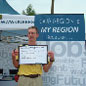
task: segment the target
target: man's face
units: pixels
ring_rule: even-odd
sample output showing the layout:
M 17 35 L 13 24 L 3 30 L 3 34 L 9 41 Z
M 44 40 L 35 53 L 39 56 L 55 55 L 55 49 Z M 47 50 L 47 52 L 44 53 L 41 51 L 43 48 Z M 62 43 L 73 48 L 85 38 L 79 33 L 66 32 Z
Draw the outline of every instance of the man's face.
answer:
M 37 40 L 35 39 L 37 39 L 39 35 L 36 30 L 37 29 L 29 29 L 28 31 L 28 35 L 29 41 L 31 41 L 32 42 Z

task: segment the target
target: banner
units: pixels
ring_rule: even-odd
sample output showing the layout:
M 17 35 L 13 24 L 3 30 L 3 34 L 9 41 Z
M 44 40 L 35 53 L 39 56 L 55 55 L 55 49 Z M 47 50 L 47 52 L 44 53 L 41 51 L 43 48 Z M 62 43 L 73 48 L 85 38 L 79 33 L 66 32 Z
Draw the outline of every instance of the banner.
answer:
M 48 47 L 50 47 L 49 51 L 50 50 L 52 50 L 54 53 L 55 57 L 55 61 L 50 69 L 48 73 L 43 73 L 43 86 L 86 86 L 86 54 L 85 45 L 85 41 L 51 41 L 49 42 L 48 40 Z
M 39 40 L 44 41 L 84 41 L 85 39 L 85 26 L 84 15 L 82 14 L 58 14 L 56 15 L 36 15 L 35 20 L 35 26 L 36 26 L 38 27 L 40 31 L 40 35 Z
M 34 16 L 30 16 L 20 15 L 7 15 L 3 14 L 5 15 L 0 15 L 1 16 L 0 19 L 0 30 L 21 30 L 24 29 L 22 30 L 27 29 L 29 28 L 27 27 L 34 26 Z
M 39 39 L 38 37 L 38 41 L 84 41 L 85 39 L 85 26 L 84 15 L 82 14 L 58 14 L 54 15 L 37 15 L 33 16 L 17 15 L 2 15 L 0 21 L 0 30 L 13 30 L 9 32 L 13 32 L 12 31 L 17 33 L 18 34 L 22 33 L 21 34 L 25 33 L 23 34 L 26 35 L 27 35 L 27 31 L 28 27 L 36 25 L 34 26 L 38 27 L 40 34 Z M 15 33 L 14 35 L 16 35 Z

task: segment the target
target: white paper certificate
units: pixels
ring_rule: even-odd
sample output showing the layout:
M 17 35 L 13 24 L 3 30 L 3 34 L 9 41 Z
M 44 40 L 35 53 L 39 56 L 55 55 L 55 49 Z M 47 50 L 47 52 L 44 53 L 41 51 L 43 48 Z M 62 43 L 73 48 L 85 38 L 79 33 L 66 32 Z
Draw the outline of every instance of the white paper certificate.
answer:
M 47 55 L 48 47 L 47 45 L 42 45 L 30 46 L 26 45 L 28 46 L 23 46 L 19 47 L 19 63 L 22 64 L 47 64 L 48 60 L 47 56 L 48 57 Z

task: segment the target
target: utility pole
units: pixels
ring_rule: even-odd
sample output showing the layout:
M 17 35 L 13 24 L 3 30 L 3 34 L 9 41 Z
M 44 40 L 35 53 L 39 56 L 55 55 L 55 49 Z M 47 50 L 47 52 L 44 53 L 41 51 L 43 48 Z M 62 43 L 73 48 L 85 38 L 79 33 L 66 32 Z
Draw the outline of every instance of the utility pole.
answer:
M 54 0 L 52 0 L 51 7 L 51 14 L 54 14 Z

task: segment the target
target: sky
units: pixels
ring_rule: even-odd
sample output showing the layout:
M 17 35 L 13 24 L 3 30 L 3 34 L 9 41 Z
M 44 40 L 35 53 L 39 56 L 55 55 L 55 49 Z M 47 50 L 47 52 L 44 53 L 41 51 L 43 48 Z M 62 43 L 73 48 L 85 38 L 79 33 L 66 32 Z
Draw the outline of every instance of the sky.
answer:
M 51 2 L 52 0 L 6 0 L 10 5 L 11 7 L 15 9 L 15 10 L 21 14 L 22 14 L 22 11 L 26 9 L 29 4 L 32 4 L 33 7 L 36 12 L 36 14 L 50 14 L 51 12 Z M 55 14 L 62 13 L 82 13 L 86 14 L 86 0 L 54 0 L 55 1 L 54 4 L 54 12 Z M 86 20 L 86 15 L 85 18 Z M 85 31 L 86 33 L 86 30 Z
M 24 10 L 25 10 L 29 4 L 33 4 L 32 5 L 37 14 L 48 13 L 50 13 L 51 7 L 51 2 L 52 0 L 6 0 L 13 8 L 21 14 L 23 9 Z M 54 5 L 55 4 L 54 10 L 55 8 L 54 13 L 86 13 L 86 0 L 54 0 L 55 1 Z

